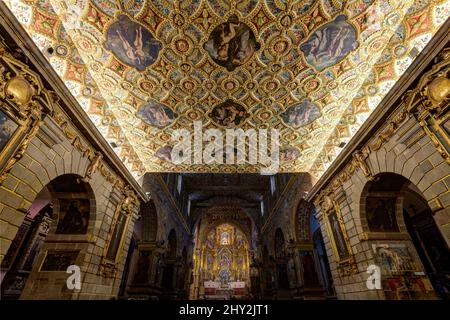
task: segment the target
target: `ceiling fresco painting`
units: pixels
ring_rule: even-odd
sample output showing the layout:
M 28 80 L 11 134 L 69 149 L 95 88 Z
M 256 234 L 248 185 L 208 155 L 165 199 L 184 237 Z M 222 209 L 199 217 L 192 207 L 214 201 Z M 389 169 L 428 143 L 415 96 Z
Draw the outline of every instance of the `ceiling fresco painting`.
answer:
M 348 142 L 391 88 L 450 15 L 450 0 L 354 0 L 346 1 L 324 0 L 260 0 L 229 1 L 225 0 L 187 0 L 183 1 L 161 0 L 6 0 L 7 5 L 27 31 L 84 110 L 133 175 L 138 179 L 146 172 L 259 172 L 258 165 L 230 165 L 226 164 L 176 165 L 171 162 L 171 131 L 182 128 L 193 131 L 194 121 L 202 120 L 204 128 L 278 129 L 281 141 L 281 172 L 309 172 L 318 179 L 341 151 L 340 145 Z

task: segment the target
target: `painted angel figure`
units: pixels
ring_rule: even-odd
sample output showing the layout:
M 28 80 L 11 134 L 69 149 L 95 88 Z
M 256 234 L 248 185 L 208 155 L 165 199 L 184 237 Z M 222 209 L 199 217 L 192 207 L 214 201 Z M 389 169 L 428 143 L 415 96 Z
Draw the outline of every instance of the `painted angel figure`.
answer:
M 142 27 L 139 27 L 136 31 L 135 39 L 134 42 L 134 46 L 132 46 L 124 36 L 120 30 L 117 30 L 117 34 L 120 39 L 122 43 L 122 46 L 126 55 L 131 61 L 132 63 L 136 63 L 141 64 L 144 62 L 145 58 L 145 54 L 143 50 L 142 31 Z

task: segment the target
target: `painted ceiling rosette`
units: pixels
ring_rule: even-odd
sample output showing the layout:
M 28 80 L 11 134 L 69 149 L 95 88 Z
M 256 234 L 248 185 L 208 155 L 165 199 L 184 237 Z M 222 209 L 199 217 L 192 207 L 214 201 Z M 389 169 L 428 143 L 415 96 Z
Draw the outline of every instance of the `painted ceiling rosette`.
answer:
M 172 163 L 170 155 L 172 130 L 183 128 L 193 131 L 193 122 L 201 120 L 204 128 L 278 129 L 280 133 L 280 172 L 309 172 L 318 179 L 341 151 L 339 144 L 348 142 L 391 88 L 450 15 L 450 0 L 356 0 L 344 1 L 324 0 L 318 1 L 246 0 L 242 1 L 210 0 L 173 1 L 169 0 L 5 0 L 9 7 L 82 107 L 134 176 L 138 179 L 146 172 L 259 172 L 258 165 L 201 164 L 191 165 Z M 49 54 L 48 48 L 53 48 L 55 53 Z

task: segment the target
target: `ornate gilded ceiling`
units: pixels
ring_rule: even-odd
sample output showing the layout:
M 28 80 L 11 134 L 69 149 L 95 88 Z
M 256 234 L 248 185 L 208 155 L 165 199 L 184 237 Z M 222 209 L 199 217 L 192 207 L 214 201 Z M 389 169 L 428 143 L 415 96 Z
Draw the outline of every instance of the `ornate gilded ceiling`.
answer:
M 439 28 L 450 15 L 450 1 L 416 0 L 359 0 L 347 1 L 325 0 L 318 1 L 246 0 L 242 1 L 212 0 L 158 1 L 142 0 L 6 0 L 7 4 L 83 108 L 136 178 L 148 171 L 215 172 L 258 172 L 258 165 L 175 165 L 170 160 L 171 133 L 174 129 L 185 128 L 193 130 L 193 121 L 202 120 L 204 128 L 279 129 L 281 142 L 281 172 L 309 172 L 318 179 L 341 150 L 338 146 L 350 139 Z

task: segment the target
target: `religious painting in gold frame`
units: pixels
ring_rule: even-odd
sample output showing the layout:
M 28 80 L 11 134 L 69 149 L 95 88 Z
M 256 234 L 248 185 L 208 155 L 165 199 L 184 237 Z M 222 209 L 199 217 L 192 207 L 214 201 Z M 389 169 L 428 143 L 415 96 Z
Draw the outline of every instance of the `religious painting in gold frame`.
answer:
M 37 132 L 42 121 L 41 120 L 43 109 L 50 109 L 44 106 L 48 101 L 48 96 L 42 92 L 43 86 L 39 79 L 34 73 L 30 71 L 27 65 L 17 60 L 4 50 L 1 42 L 0 44 L 0 79 L 0 185 L 6 178 L 8 173 L 12 168 L 16 162 L 20 160 L 25 152 L 31 140 Z
M 8 156 L 14 148 L 15 143 L 20 135 L 22 125 L 10 108 L 8 108 L 6 104 L 1 101 L 0 112 L 0 161 L 2 162 L 8 158 Z
M 325 214 L 325 221 L 328 233 L 336 259 L 338 263 L 343 263 L 352 260 L 353 255 L 351 247 L 342 216 L 339 205 L 333 200 L 333 205 Z
M 11 168 L 21 157 L 21 149 L 26 149 L 27 143 L 23 144 L 28 136 L 29 140 L 34 134 L 36 123 L 35 119 L 31 118 L 24 118 L 19 112 L 18 108 L 14 107 L 14 105 L 8 101 L 3 100 L 4 94 L 0 92 L 0 183 L 4 181 L 8 172 Z
M 121 253 L 125 239 L 126 231 L 128 227 L 129 219 L 129 214 L 118 205 L 113 223 L 111 227 L 111 233 L 108 240 L 107 245 L 104 256 L 105 260 L 109 263 L 114 264 L 118 263 L 121 257 Z

